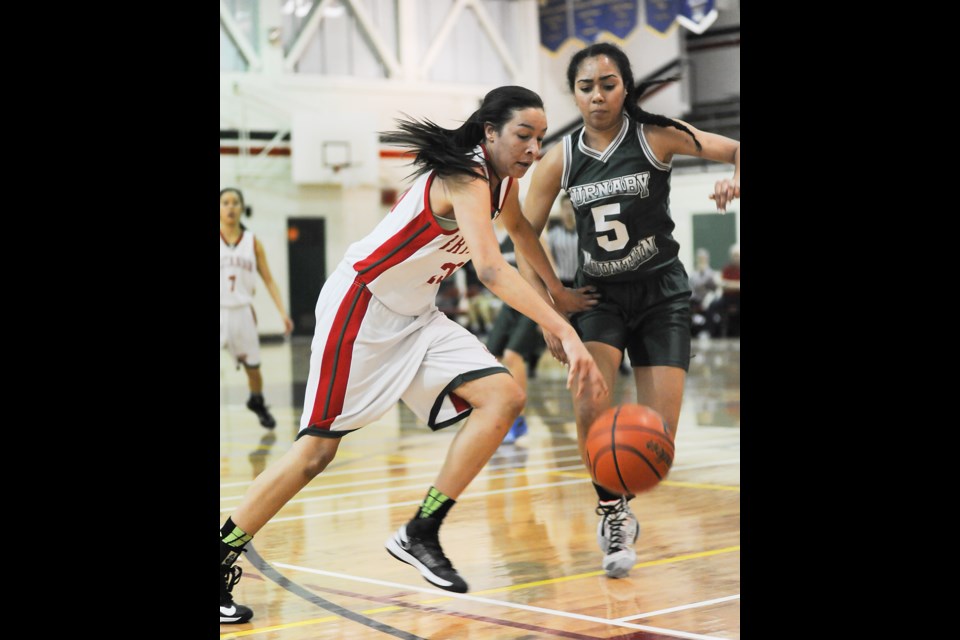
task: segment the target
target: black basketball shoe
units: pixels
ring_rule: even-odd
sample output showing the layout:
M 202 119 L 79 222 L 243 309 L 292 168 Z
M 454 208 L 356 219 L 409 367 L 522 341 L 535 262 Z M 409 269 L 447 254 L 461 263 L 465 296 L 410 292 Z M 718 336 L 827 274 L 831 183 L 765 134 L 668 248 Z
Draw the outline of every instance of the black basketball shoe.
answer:
M 425 579 L 432 584 L 446 590 L 461 593 L 467 592 L 469 586 L 459 575 L 443 552 L 438 539 L 439 522 L 426 518 L 412 521 L 400 527 L 398 531 L 386 541 L 385 546 L 388 552 L 397 559 L 418 569 Z
M 261 425 L 266 428 L 271 429 L 275 427 L 276 423 L 275 419 L 270 413 L 267 408 L 262 397 L 251 396 L 246 403 L 247 408 L 254 412 L 258 417 Z
M 221 577 L 220 582 L 220 624 L 234 624 L 245 623 L 253 617 L 253 611 L 248 607 L 234 603 L 231 593 L 233 588 L 239 581 L 242 574 L 242 568 L 235 566 L 230 567 L 221 565 L 220 570 Z

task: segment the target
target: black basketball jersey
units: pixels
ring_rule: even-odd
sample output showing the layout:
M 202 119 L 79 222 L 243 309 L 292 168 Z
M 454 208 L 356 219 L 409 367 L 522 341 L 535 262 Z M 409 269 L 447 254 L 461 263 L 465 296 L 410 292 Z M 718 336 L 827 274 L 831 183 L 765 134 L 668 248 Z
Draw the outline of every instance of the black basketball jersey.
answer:
M 494 228 L 498 236 L 500 252 L 506 261 L 512 266 L 516 268 L 517 264 L 514 244 L 512 239 L 506 231 L 499 228 Z
M 569 194 L 576 216 L 580 269 L 588 281 L 622 282 L 638 279 L 677 260 L 679 245 L 671 236 L 675 225 L 670 215 L 669 200 L 671 167 L 659 161 L 653 153 L 643 134 L 643 125 L 637 125 L 625 115 L 622 130 L 605 151 L 599 152 L 586 146 L 581 128 L 563 138 L 564 164 L 561 185 Z

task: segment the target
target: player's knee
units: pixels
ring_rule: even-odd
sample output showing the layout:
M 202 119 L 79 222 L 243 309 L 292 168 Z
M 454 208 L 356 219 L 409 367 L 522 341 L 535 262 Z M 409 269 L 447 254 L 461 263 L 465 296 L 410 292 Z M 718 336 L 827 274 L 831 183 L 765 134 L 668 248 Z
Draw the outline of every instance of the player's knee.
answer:
M 318 439 L 317 446 L 312 448 L 308 455 L 303 456 L 303 474 L 309 479 L 313 479 L 323 471 L 335 457 L 339 444 L 339 440 L 334 440 Z
M 306 462 L 304 473 L 309 479 L 313 479 L 322 472 L 335 457 L 335 452 L 329 452 L 323 451 L 309 458 Z
M 511 379 L 500 395 L 500 399 L 502 402 L 506 411 L 518 415 L 522 412 L 525 406 L 527 396 L 525 390 L 517 383 Z

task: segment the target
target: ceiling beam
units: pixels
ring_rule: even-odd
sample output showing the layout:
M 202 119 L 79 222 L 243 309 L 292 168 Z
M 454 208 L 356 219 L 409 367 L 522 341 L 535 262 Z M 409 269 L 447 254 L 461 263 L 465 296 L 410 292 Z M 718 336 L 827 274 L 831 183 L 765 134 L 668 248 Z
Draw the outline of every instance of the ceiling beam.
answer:
M 457 0 L 451 8 L 439 30 L 435 36 L 432 36 L 433 40 L 430 48 L 422 60 L 420 78 L 426 78 L 430 77 L 428 71 L 432 66 L 435 59 L 439 54 L 443 46 L 450 35 L 461 13 L 468 4 L 470 0 Z
M 381 37 L 362 3 L 355 0 L 345 0 L 349 5 L 354 16 L 357 20 L 370 42 L 373 46 L 378 57 L 381 61 L 388 69 L 388 77 L 394 77 L 399 76 L 401 71 L 399 62 L 396 56 L 389 49 Z
M 468 0 L 470 8 L 474 11 L 482 28 L 489 38 L 495 49 L 509 73 L 512 82 L 518 82 L 520 73 L 506 44 L 503 40 L 498 29 L 489 15 L 482 3 L 475 0 Z
M 220 1 L 220 22 L 228 35 L 247 62 L 251 69 L 258 70 L 262 69 L 262 62 L 248 39 L 244 34 L 223 1 Z
M 294 71 L 295 67 L 306 50 L 324 17 L 322 9 L 325 5 L 329 4 L 332 0 L 323 0 L 313 6 L 306 22 L 298 33 L 294 42 L 290 48 L 284 59 L 284 69 L 287 71 Z

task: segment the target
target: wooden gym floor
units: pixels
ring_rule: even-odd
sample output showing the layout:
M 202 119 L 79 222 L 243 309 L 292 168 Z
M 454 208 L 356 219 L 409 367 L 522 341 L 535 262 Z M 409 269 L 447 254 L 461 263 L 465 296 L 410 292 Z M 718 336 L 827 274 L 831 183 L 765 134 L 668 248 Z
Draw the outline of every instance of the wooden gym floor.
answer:
M 344 438 L 336 460 L 260 531 L 238 564 L 245 571 L 233 597 L 255 611 L 251 623 L 220 626 L 221 639 L 249 637 L 266 640 L 419 638 L 469 640 L 527 640 L 543 638 L 665 640 L 669 639 L 740 639 L 740 340 L 694 341 L 673 469 L 667 481 L 630 503 L 641 524 L 637 563 L 627 579 L 607 579 L 600 568 L 601 555 L 596 539 L 595 494 L 576 452 L 576 433 L 564 370 L 546 353 L 530 385 L 526 415 L 530 431 L 515 444 L 503 444 L 447 517 L 440 535 L 445 552 L 471 587 L 468 594 L 455 594 L 432 587 L 413 568 L 390 557 L 382 544 L 413 512 L 438 471 L 456 426 L 433 433 L 401 405 L 378 422 Z M 220 373 L 220 524 L 230 515 L 253 478 L 292 444 L 298 426 L 309 355 L 309 338 L 297 338 L 282 344 L 262 344 L 266 400 L 279 424 L 269 433 L 244 406 L 248 394 L 245 376 L 221 350 Z M 616 397 L 621 402 L 635 401 L 632 376 L 618 378 Z

